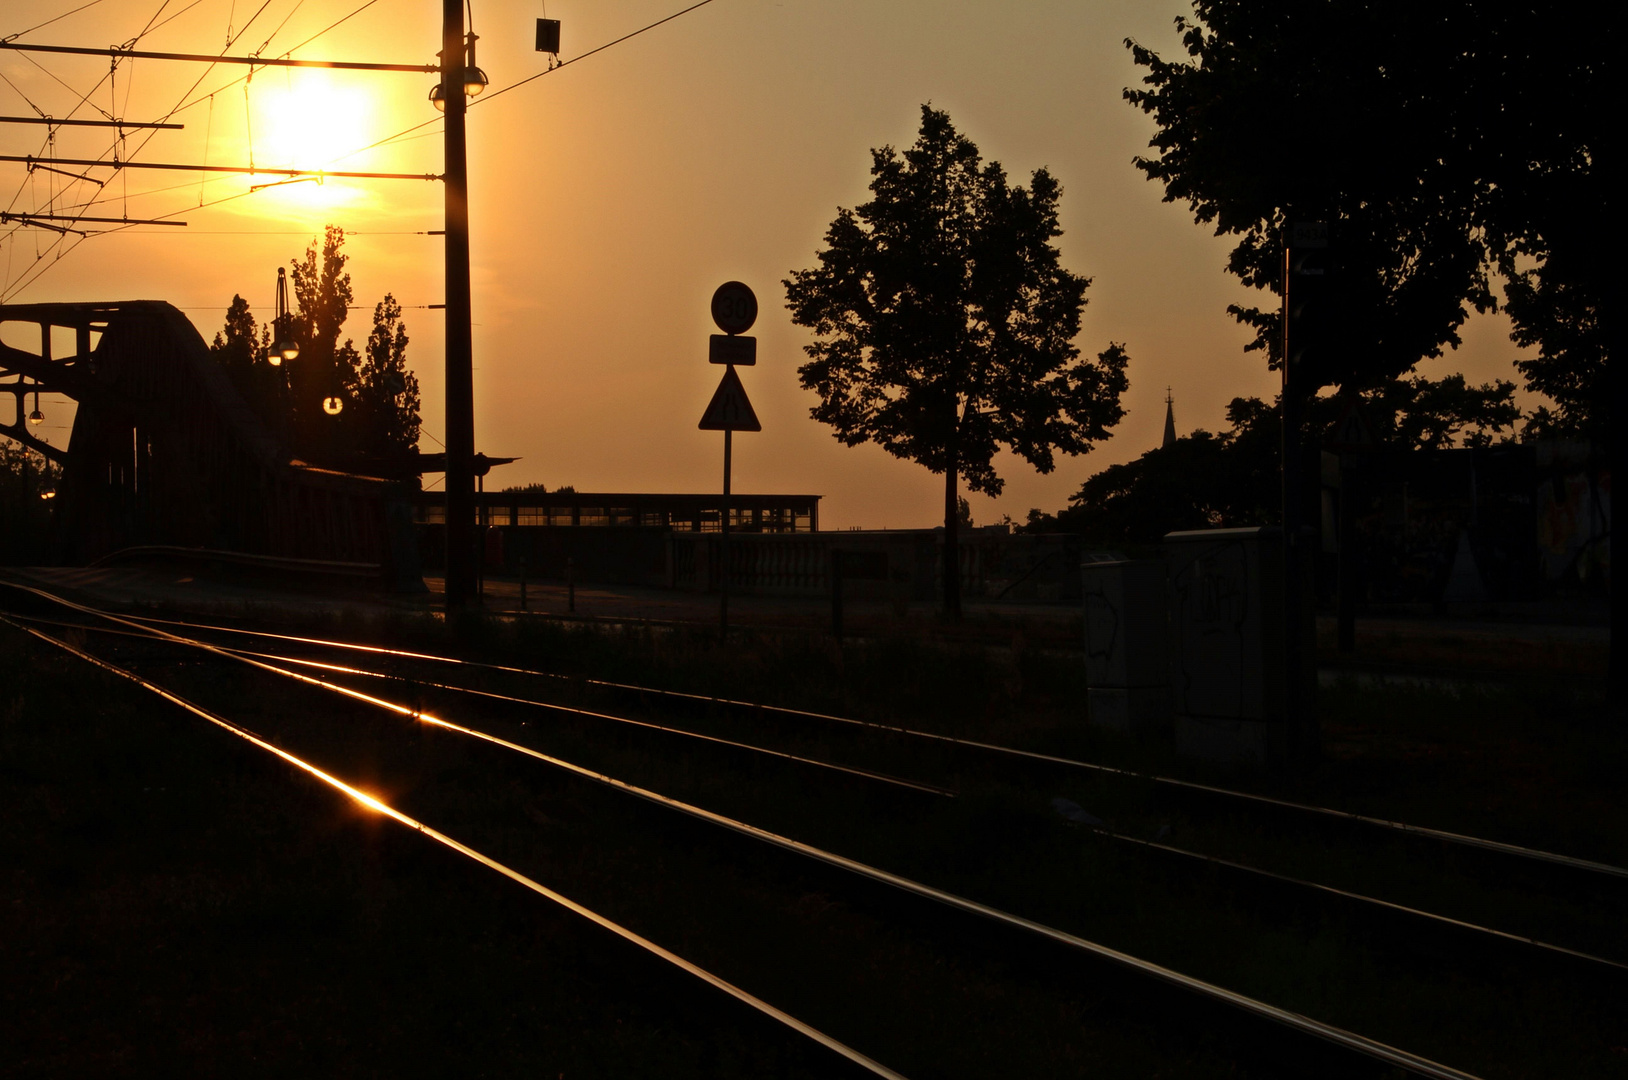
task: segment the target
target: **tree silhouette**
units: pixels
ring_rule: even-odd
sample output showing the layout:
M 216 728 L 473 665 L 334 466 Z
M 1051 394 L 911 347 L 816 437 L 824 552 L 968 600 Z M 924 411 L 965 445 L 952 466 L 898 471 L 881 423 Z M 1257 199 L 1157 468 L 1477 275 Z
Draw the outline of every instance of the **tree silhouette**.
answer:
M 406 364 L 406 350 L 409 340 L 405 326 L 401 321 L 402 308 L 389 293 L 375 308 L 374 320 L 358 375 L 356 391 L 356 413 L 362 429 L 361 449 L 365 453 L 385 458 L 399 458 L 416 450 L 420 425 L 418 381 Z
M 1174 62 L 1127 40 L 1147 89 L 1126 90 L 1126 98 L 1156 119 L 1155 156 L 1137 159 L 1138 167 L 1165 185 L 1165 201 L 1187 201 L 1197 220 L 1238 239 L 1227 268 L 1251 287 L 1281 291 L 1281 229 L 1295 219 L 1329 220 L 1342 269 L 1340 290 L 1354 315 L 1341 330 L 1346 354 L 1333 382 L 1356 389 L 1379 385 L 1453 345 L 1470 306 L 1486 312 L 1496 305 L 1490 270 L 1502 271 L 1517 343 L 1539 346 L 1539 355 L 1519 365 L 1530 386 L 1556 400 L 1555 427 L 1603 432 L 1609 419 L 1604 381 L 1611 310 L 1603 301 L 1609 248 L 1597 236 L 1615 197 L 1597 163 L 1612 124 L 1607 84 L 1608 35 L 1581 33 L 1563 9 L 1508 0 L 1451 0 L 1423 5 L 1404 0 L 1194 0 L 1194 18 L 1176 20 L 1187 58 Z M 1231 307 L 1276 368 L 1281 341 L 1278 308 Z
M 1054 515 L 1031 509 L 1025 532 L 1079 532 L 1107 545 L 1153 546 L 1172 530 L 1249 526 L 1280 523 L 1281 414 L 1278 404 L 1251 397 L 1233 398 L 1227 409 L 1228 430 L 1215 434 L 1199 429 L 1177 439 L 1172 446 L 1151 449 L 1134 460 L 1108 467 L 1085 481 L 1066 507 Z M 1511 380 L 1472 385 L 1459 373 L 1435 381 L 1420 377 L 1392 380 L 1356 396 L 1377 443 L 1413 451 L 1491 445 L 1499 436 L 1508 439 L 1520 417 Z M 1313 444 L 1327 442 L 1345 412 L 1346 398 L 1339 396 L 1314 399 L 1307 424 Z
M 396 473 L 411 466 L 406 457 L 416 449 L 420 426 L 418 382 L 405 361 L 408 338 L 400 304 L 389 293 L 376 308 L 364 358 L 351 340 L 338 341 L 353 295 L 341 228 L 327 226 L 320 249 L 315 241 L 293 265 L 296 307 L 288 331 L 300 347 L 299 357 L 275 367 L 268 362 L 272 332 L 269 323 L 258 326 L 247 301 L 236 295 L 210 350 L 252 409 L 296 458 L 343 467 Z M 338 397 L 344 405 L 337 416 L 323 410 L 325 397 Z
M 42 455 L 8 440 L 0 440 L 0 565 L 39 565 L 50 560 L 51 502 L 45 496 L 60 489 L 62 468 Z
M 354 449 L 353 423 L 325 413 L 323 401 L 335 396 L 344 404 L 354 404 L 361 357 L 350 338 L 341 345 L 338 339 L 353 298 L 350 274 L 344 269 L 349 257 L 341 251 L 345 235 L 339 226 L 327 225 L 320 249 L 315 240 L 291 267 L 296 306 L 292 314 L 292 336 L 301 348 L 298 359 L 287 365 L 291 421 L 297 444 L 312 457 L 330 459 Z
M 871 200 L 853 210 L 839 209 L 814 268 L 795 272 L 784 283 L 794 322 L 816 332 L 799 379 L 821 399 L 810 412 L 848 446 L 869 442 L 945 476 L 943 588 L 947 613 L 961 611 L 958 566 L 959 486 L 996 496 L 1004 487 L 991 462 L 1003 445 L 1044 473 L 1054 468 L 1054 452 L 1084 454 L 1124 415 L 1118 401 L 1127 384 L 1124 347 L 1113 343 L 1093 361 L 1082 360 L 1074 343 L 1089 281 L 1062 268 L 1052 240 L 1062 234 L 1056 217 L 1061 188 L 1044 168 L 1034 172 L 1029 188 L 1009 185 L 999 163 L 983 164 L 977 146 L 955 130 L 948 115 L 923 105 L 919 138 L 902 156 L 889 146 L 873 150 Z
M 212 353 L 241 396 L 272 434 L 287 443 L 291 431 L 286 373 L 268 362 L 272 337 L 270 325 L 257 325 L 249 304 L 241 295 L 235 295 L 226 315 L 223 330 L 216 333 L 210 347 Z

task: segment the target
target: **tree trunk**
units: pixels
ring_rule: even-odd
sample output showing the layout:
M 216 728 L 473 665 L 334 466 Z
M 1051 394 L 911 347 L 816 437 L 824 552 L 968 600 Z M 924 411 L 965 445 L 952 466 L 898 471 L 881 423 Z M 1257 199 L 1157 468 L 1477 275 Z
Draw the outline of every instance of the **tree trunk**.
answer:
M 958 463 L 953 460 L 946 467 L 944 542 L 942 551 L 944 608 L 948 617 L 958 620 L 961 616 L 961 595 L 960 591 L 958 529 L 959 524 L 958 489 Z

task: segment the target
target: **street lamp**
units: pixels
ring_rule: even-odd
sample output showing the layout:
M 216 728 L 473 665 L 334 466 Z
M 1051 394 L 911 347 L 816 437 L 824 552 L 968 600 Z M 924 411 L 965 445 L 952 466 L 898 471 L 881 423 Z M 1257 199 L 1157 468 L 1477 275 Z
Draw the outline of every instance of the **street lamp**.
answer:
M 466 99 L 478 97 L 489 84 L 489 79 L 476 62 L 476 47 L 477 35 L 470 33 L 467 37 L 465 65 L 460 71 L 463 82 Z M 431 88 L 427 98 L 437 110 L 444 112 L 446 108 L 446 93 L 444 83 L 438 83 Z
M 299 354 L 299 345 L 292 337 L 290 331 L 290 317 L 288 311 L 286 269 L 279 266 L 277 275 L 275 329 L 277 339 L 272 343 L 267 360 L 273 366 L 279 366 L 283 361 L 296 359 Z
M 45 417 L 39 406 L 39 394 L 37 390 L 34 396 L 34 408 L 28 417 L 28 422 L 32 425 L 37 427 L 43 423 Z
M 324 412 L 330 416 L 337 416 L 342 412 L 343 406 L 343 400 L 338 396 L 329 396 L 324 398 L 322 407 Z
M 467 62 L 463 72 L 466 98 L 473 98 L 479 96 L 487 86 L 489 81 L 484 72 L 476 64 L 476 46 L 477 36 L 472 32 L 467 35 Z

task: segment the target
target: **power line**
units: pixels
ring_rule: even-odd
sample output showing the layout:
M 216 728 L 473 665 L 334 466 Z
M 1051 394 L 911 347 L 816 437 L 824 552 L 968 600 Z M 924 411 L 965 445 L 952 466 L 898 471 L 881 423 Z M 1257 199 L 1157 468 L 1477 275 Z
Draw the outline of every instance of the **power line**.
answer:
M 383 72 L 440 73 L 437 65 L 414 65 L 312 60 L 298 60 L 287 58 L 244 57 L 204 54 L 144 51 L 115 47 L 101 49 L 70 46 L 32 45 L 0 42 L 0 50 L 94 56 L 108 56 L 116 59 L 146 59 L 227 64 L 263 67 L 318 68 Z
M 548 69 L 511 84 L 492 93 L 483 95 L 475 104 L 481 104 L 560 69 L 585 59 L 707 5 L 714 0 L 699 0 L 699 2 L 593 49 L 569 60 L 554 65 Z
M 0 301 L 9 296 L 14 296 L 22 288 L 36 280 L 49 270 L 50 266 L 55 265 L 55 261 L 39 269 L 39 264 L 44 257 L 45 253 L 39 252 L 36 248 L 35 262 L 28 267 L 16 281 L 20 283 L 14 287 L 10 284 L 0 289 Z M 116 59 L 111 66 L 108 73 L 98 80 L 97 84 L 84 94 L 80 98 L 70 110 L 67 118 L 72 118 L 73 113 L 77 112 L 80 107 L 88 101 L 90 97 L 101 85 L 112 77 L 113 72 L 117 67 Z M 132 46 L 138 42 L 153 29 L 155 23 L 170 0 L 161 0 L 160 4 L 141 31 L 126 44 Z M 72 250 L 77 247 L 78 241 L 75 241 L 67 251 L 57 251 L 56 261 L 60 261 L 62 257 Z M 42 149 L 51 146 L 54 135 L 54 131 L 48 133 Z M 60 239 L 48 246 L 47 252 L 57 249 L 61 243 Z M 138 148 L 138 152 L 153 137 L 149 135 Z M 84 208 L 88 209 L 98 200 L 94 196 L 91 201 L 86 204 Z M 8 253 L 7 272 L 9 277 L 10 261 Z M 33 174 L 32 169 L 26 174 L 30 178 Z M 13 196 L 12 205 L 15 205 L 17 196 Z M 15 235 L 15 228 L 8 238 Z M 84 237 L 84 233 L 80 233 L 81 241 Z M 32 63 L 32 57 L 25 57 Z M 36 68 L 41 66 L 35 63 Z M 271 0 L 265 0 L 267 4 Z M 105 187 L 101 190 L 105 193 Z M 37 268 L 39 272 L 33 272 Z M 37 112 L 41 111 L 36 107 Z M 168 116 L 162 119 L 167 120 Z M 22 188 L 19 188 L 19 195 Z
M 0 41 L 11 42 L 27 34 L 96 5 L 103 0 L 88 0 L 90 1 L 60 15 L 53 17 L 26 29 L 7 36 Z
M 190 230 L 188 236 L 313 236 L 313 230 Z M 370 230 L 354 231 L 347 229 L 344 234 L 347 240 L 360 236 L 435 236 L 443 234 L 441 230 L 390 230 L 380 231 Z M 137 230 L 119 230 L 129 235 L 174 235 L 166 233 L 148 233 Z
M 0 222 L 18 221 L 27 224 L 32 224 L 50 221 L 71 221 L 77 224 L 83 222 L 127 224 L 185 226 L 186 222 L 176 222 L 157 219 L 143 220 L 134 220 L 126 218 L 94 217 L 79 215 L 31 214 L 0 212 Z
M 182 124 L 128 121 L 119 119 L 109 120 L 59 119 L 45 115 L 35 117 L 0 116 L 0 123 L 43 125 L 54 127 L 115 127 L 123 129 L 152 129 L 181 130 L 185 128 Z
M 592 49 L 587 52 L 485 95 L 471 104 L 482 104 L 572 64 L 588 58 L 710 4 L 713 0 L 698 0 L 700 1 Z M 333 159 L 335 161 L 341 161 L 377 147 L 400 140 L 425 127 L 442 121 L 441 117 L 437 116 Z M 162 120 L 167 120 L 175 114 L 200 102 L 228 87 L 245 80 L 241 78 L 235 79 L 205 96 L 187 100 L 187 96 L 191 94 L 207 75 L 207 71 L 182 96 L 182 101 L 162 116 Z M 283 59 L 290 53 L 317 39 L 374 4 L 378 0 L 367 0 L 351 12 L 286 52 Z M 198 55 L 196 59 L 209 61 L 212 69 L 215 61 L 259 64 L 265 66 L 325 66 L 318 62 L 280 64 L 253 58 L 234 58 L 228 59 Z M 25 271 L 17 286 L 3 290 L 6 297 L 14 296 L 23 289 L 28 287 L 49 269 L 49 265 L 30 276 L 31 271 Z M 274 175 L 323 175 L 339 177 L 352 177 L 356 174 L 315 170 L 296 171 L 292 172 L 263 169 L 254 170 Z M 265 0 L 253 17 L 228 40 L 227 47 L 239 39 L 252 23 L 265 9 L 272 0 Z M 244 197 L 255 192 L 250 191 L 199 204 L 187 209 L 200 209 Z M 439 72 L 435 66 L 417 69 L 404 66 L 376 65 L 375 67 L 385 70 L 421 70 L 426 73 Z M 82 236 L 56 255 L 58 261 L 72 251 L 86 237 Z M 127 227 L 96 231 L 95 235 L 106 235 L 125 231 Z M 96 55 L 113 55 L 117 50 L 80 50 Z M 144 194 L 150 194 L 175 188 L 168 188 L 138 193 L 138 197 Z M 208 171 L 234 171 L 223 167 L 211 167 Z M 132 167 L 143 167 L 133 162 L 125 162 L 119 164 Z M 90 162 L 91 165 L 108 165 L 113 164 L 105 161 Z M 129 56 L 141 55 L 125 49 L 122 55 Z M 84 208 L 88 209 L 100 199 L 93 198 Z M 137 148 L 137 154 L 147 145 L 144 140 Z M 179 210 L 172 214 L 159 216 L 170 217 L 187 211 Z M 60 238 L 52 244 L 53 249 L 62 243 Z M 168 54 L 192 58 L 192 54 Z M 36 256 L 36 264 L 45 256 Z M 4 44 L 10 47 L 11 39 L 7 39 Z M 406 179 L 408 174 L 396 174 Z M 356 178 L 369 178 L 364 174 Z M 167 54 L 151 54 L 155 56 L 162 56 Z M 176 188 L 190 185 L 175 185 Z
M 131 161 L 66 158 L 50 158 L 50 163 L 91 167 L 109 167 L 116 170 L 137 169 L 231 173 L 253 176 L 263 174 L 267 175 L 316 178 L 325 177 L 364 179 L 398 179 L 432 181 L 444 179 L 440 174 L 424 174 L 277 168 L 258 166 L 219 165 L 215 166 L 187 163 Z M 0 162 L 21 162 L 43 166 L 45 162 L 30 155 L 0 155 Z
M 712 2 L 712 0 L 701 0 L 699 2 L 561 63 L 492 92 L 483 95 L 470 104 L 470 109 L 483 104 L 506 93 L 640 35 Z M 435 117 L 333 159 L 339 161 L 385 144 L 397 141 L 429 125 L 441 122 L 442 117 Z

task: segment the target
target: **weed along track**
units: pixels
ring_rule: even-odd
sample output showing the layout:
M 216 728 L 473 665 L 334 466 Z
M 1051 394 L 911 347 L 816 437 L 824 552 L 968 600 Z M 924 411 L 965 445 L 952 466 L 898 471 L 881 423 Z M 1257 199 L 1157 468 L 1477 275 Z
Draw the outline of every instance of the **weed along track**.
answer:
M 1624 878 L 1614 866 L 964 737 L 822 713 L 303 635 L 131 619 L 33 591 L 7 599 L 15 626 L 161 693 L 330 783 L 397 821 L 463 853 L 617 932 L 805 1036 L 853 1075 L 1083 1075 L 1111 1062 L 1140 1075 L 1413 1075 L 1433 1076 L 1612 1075 L 1628 980 L 1613 942 L 1592 937 Z M 1521 865 L 1519 889 L 1464 900 L 1488 866 Z M 42 630 L 71 611 L 81 631 Z M 1410 891 L 1440 905 L 1388 899 Z M 1478 906 L 1499 918 L 1463 918 Z

